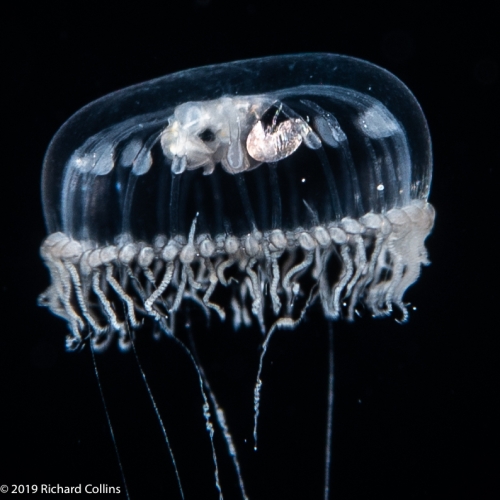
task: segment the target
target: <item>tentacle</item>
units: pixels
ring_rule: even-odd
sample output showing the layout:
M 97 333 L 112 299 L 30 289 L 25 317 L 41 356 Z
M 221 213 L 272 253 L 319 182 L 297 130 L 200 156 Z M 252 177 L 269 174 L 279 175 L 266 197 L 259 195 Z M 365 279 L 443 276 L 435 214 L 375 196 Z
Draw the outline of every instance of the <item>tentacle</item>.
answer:
M 79 347 L 82 341 L 81 331 L 84 329 L 84 322 L 71 303 L 71 294 L 72 290 L 70 274 L 61 261 L 58 261 L 55 268 L 57 278 L 55 279 L 57 286 L 51 291 L 55 293 L 57 298 L 51 298 L 52 301 L 59 300 L 63 306 L 62 310 L 66 314 L 66 318 L 70 326 L 71 336 L 66 339 L 66 345 L 68 349 L 73 350 Z
M 157 314 L 152 307 L 157 299 L 162 295 L 169 285 L 172 279 L 173 274 L 175 265 L 173 261 L 167 263 L 164 275 L 160 284 L 156 290 L 148 297 L 144 304 L 146 311 L 154 315 Z
M 218 282 L 217 274 L 216 274 L 214 266 L 210 259 L 206 258 L 205 261 L 207 268 L 209 272 L 209 280 L 210 284 L 205 293 L 203 299 L 203 303 L 208 307 L 216 311 L 222 321 L 224 321 L 226 316 L 224 309 L 218 305 L 214 303 L 210 302 L 210 298 Z
M 65 266 L 69 273 L 73 282 L 75 293 L 78 303 L 83 315 L 89 324 L 95 332 L 99 334 L 103 334 L 106 332 L 107 328 L 99 325 L 96 320 L 91 314 L 86 304 L 89 303 L 88 298 L 83 296 L 82 287 L 79 275 L 77 270 L 74 265 L 70 262 L 65 262 Z
M 125 304 L 127 309 L 127 315 L 130 323 L 133 328 L 137 328 L 141 324 L 137 321 L 134 308 L 134 303 L 132 299 L 124 290 L 118 282 L 113 275 L 113 267 L 111 263 L 107 263 L 106 266 L 106 278 L 108 282 L 118 295 Z
M 262 331 L 265 332 L 265 328 L 262 309 L 263 305 L 262 295 L 261 291 L 259 278 L 252 268 L 258 260 L 254 257 L 249 260 L 249 261 L 245 269 L 246 272 L 251 281 L 252 286 L 251 289 L 253 297 L 252 312 L 256 318 L 257 318 Z
M 174 303 L 170 311 L 175 313 L 178 309 L 181 303 L 185 289 L 187 281 L 187 277 L 186 266 L 184 265 L 182 266 L 181 277 L 181 281 L 178 288 Z
M 123 327 L 123 323 L 119 321 L 110 303 L 105 294 L 102 290 L 100 286 L 100 282 L 101 274 L 98 269 L 94 269 L 92 275 L 92 288 L 99 300 L 103 311 L 107 317 L 110 323 L 114 330 L 121 330 Z
M 283 280 L 283 288 L 286 290 L 291 290 L 291 285 L 290 285 L 292 278 L 309 266 L 312 262 L 314 256 L 314 252 L 310 251 L 306 253 L 305 257 L 302 262 L 292 267 L 285 276 Z
M 235 261 L 234 257 L 229 257 L 229 258 L 219 263 L 216 268 L 216 272 L 218 279 L 224 286 L 228 286 L 228 282 L 226 279 L 224 275 L 224 271 L 233 265 Z
M 313 287 L 305 304 L 302 309 L 299 317 L 295 320 L 289 317 L 283 317 L 278 319 L 272 326 L 267 334 L 263 343 L 259 363 L 255 387 L 254 388 L 254 430 L 253 434 L 254 440 L 254 449 L 257 450 L 257 433 L 258 419 L 260 411 L 260 395 L 263 383 L 261 377 L 265 355 L 273 334 L 278 329 L 294 329 L 303 319 L 307 310 L 314 299 L 315 295 L 315 287 Z
M 281 302 L 277 290 L 280 279 L 280 271 L 278 263 L 278 256 L 273 254 L 271 255 L 272 275 L 272 279 L 270 287 L 270 293 L 272 301 L 274 313 L 278 315 L 281 308 Z

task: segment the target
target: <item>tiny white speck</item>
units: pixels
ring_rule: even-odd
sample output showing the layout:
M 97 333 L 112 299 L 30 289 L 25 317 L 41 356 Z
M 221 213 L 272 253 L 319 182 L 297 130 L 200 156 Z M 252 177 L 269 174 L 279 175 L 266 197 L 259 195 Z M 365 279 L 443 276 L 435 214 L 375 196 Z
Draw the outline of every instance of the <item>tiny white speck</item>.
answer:
M 378 192 L 379 191 L 383 191 L 384 190 L 384 186 L 383 184 L 379 184 L 377 187 Z
M 302 178 L 301 182 L 304 183 L 306 182 L 306 179 L 304 178 Z

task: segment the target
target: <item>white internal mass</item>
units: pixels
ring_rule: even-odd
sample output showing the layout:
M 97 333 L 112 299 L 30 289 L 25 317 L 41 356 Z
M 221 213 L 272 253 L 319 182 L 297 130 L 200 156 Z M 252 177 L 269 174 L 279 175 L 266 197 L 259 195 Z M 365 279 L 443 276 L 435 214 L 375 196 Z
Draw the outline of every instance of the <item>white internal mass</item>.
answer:
M 172 160 L 172 171 L 177 174 L 190 170 L 203 167 L 205 175 L 212 173 L 217 163 L 221 163 L 224 169 L 230 173 L 234 174 L 257 167 L 259 163 L 250 157 L 246 149 L 246 139 L 251 129 L 261 116 L 273 103 L 271 99 L 261 96 L 247 96 L 243 97 L 225 97 L 210 101 L 184 103 L 176 107 L 167 127 L 163 132 L 160 139 L 162 148 L 165 155 Z

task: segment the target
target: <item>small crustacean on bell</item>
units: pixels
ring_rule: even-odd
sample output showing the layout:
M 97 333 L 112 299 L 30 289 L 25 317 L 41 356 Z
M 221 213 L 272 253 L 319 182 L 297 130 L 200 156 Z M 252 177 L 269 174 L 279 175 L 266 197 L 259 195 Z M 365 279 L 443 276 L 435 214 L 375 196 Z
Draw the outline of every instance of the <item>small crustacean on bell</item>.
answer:
M 278 118 L 283 112 L 283 104 L 279 103 L 270 125 L 265 126 L 262 120 L 259 120 L 252 128 L 246 140 L 246 145 L 249 155 L 256 160 L 263 162 L 277 162 L 289 156 L 296 151 L 303 142 L 311 149 L 319 149 L 321 146 L 321 140 L 301 117 L 287 117 L 285 120 L 278 122 Z

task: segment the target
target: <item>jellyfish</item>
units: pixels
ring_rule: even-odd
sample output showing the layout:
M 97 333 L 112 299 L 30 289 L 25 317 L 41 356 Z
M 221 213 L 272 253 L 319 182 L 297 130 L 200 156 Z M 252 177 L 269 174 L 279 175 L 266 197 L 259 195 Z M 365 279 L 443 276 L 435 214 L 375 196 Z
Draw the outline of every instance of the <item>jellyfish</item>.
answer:
M 428 200 L 432 169 L 431 142 L 425 118 L 415 97 L 398 78 L 371 63 L 350 57 L 330 54 L 299 54 L 247 60 L 186 70 L 114 92 L 82 108 L 63 125 L 52 141 L 45 158 L 42 183 L 44 214 L 49 234 L 41 246 L 41 255 L 50 273 L 51 283 L 39 302 L 68 323 L 67 350 L 78 350 L 88 345 L 93 354 L 113 348 L 135 351 L 135 341 L 147 332 L 169 337 L 190 360 L 198 377 L 206 426 L 212 445 L 216 487 L 222 499 L 224 490 L 218 471 L 214 432 L 222 434 L 237 477 L 241 499 L 250 498 L 231 428 L 196 350 L 197 328 L 193 328 L 195 314 L 204 318 L 206 336 L 225 324 L 237 336 L 243 331 L 257 332 L 260 346 L 254 374 L 252 437 L 257 450 L 267 350 L 276 331 L 306 328 L 309 315 L 324 317 L 331 336 L 333 321 L 354 321 L 357 315 L 392 316 L 404 323 L 409 317 L 404 292 L 417 281 L 423 265 L 429 264 L 424 243 L 433 226 L 434 211 Z M 329 387 L 324 499 L 328 498 L 333 385 Z M 184 498 L 181 471 L 176 467 L 180 498 Z M 174 465 L 176 456 L 163 429 Z

